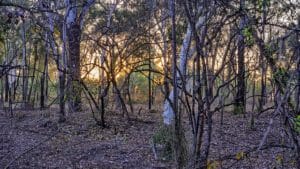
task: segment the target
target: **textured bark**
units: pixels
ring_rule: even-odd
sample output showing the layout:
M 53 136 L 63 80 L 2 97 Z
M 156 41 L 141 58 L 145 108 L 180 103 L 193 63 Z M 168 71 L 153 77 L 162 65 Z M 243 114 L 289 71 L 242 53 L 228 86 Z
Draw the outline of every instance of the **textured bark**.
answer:
M 69 71 L 68 78 L 68 93 L 69 105 L 72 111 L 80 111 L 81 109 L 81 95 L 82 91 L 80 83 L 81 74 L 80 71 L 80 42 L 81 32 L 80 25 L 75 23 L 74 23 L 68 26 L 67 28 L 68 44 L 68 55 L 69 53 L 68 60 L 68 73 Z
M 67 6 L 66 15 L 66 27 L 68 46 L 68 60 L 67 64 L 68 70 L 68 98 L 69 108 L 73 111 L 81 111 L 81 96 L 82 90 L 80 82 L 81 78 L 80 55 L 80 44 L 84 18 L 92 4 L 96 1 L 92 0 L 89 0 L 83 3 L 83 7 L 81 8 L 81 12 L 82 13 L 78 14 L 79 9 L 77 0 L 66 0 L 65 2 Z

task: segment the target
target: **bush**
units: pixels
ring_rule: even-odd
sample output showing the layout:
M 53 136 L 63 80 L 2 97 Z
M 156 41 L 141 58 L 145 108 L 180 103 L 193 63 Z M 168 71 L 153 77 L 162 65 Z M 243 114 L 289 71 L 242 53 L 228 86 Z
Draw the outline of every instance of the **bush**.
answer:
M 244 112 L 244 110 L 243 106 L 235 106 L 233 111 L 234 115 L 237 115 L 245 113 Z
M 300 115 L 298 115 L 298 116 L 294 118 L 294 125 L 295 131 L 299 133 L 300 135 Z
M 171 160 L 173 155 L 172 142 L 172 132 L 171 128 L 165 127 L 167 126 L 161 126 L 158 131 L 153 135 L 153 145 L 157 154 L 159 159 L 167 160 Z

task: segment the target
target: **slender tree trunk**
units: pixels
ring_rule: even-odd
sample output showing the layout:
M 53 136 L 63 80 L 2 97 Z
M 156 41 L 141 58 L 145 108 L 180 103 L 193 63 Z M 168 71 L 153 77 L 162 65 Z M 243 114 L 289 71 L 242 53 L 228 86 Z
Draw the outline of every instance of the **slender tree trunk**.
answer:
M 43 67 L 44 68 L 42 73 L 41 80 L 40 85 L 41 83 L 40 92 L 40 108 L 43 109 L 45 108 L 45 104 L 47 96 L 47 79 L 48 79 L 47 77 L 48 73 L 47 75 L 48 69 L 48 61 L 49 49 L 49 45 L 47 42 L 46 45 L 45 55 Z M 46 39 L 48 39 L 48 33 L 46 33 L 45 38 Z
M 102 90 L 101 89 L 100 102 L 101 108 L 100 112 L 101 111 L 100 113 L 101 123 L 104 128 L 106 126 L 105 121 L 105 108 L 106 104 L 105 99 L 108 94 L 109 89 L 110 85 L 110 84 L 108 81 L 106 88 Z M 104 85 L 104 83 L 101 84 Z
M 8 102 L 9 96 L 9 79 L 8 75 L 5 75 L 5 92 L 4 101 L 7 102 Z
M 261 71 L 261 95 L 259 103 L 259 111 L 263 110 L 263 106 L 266 102 L 266 84 L 267 63 L 266 65 L 264 57 L 261 53 L 260 57 Z M 265 38 L 265 27 L 267 14 L 266 7 L 266 0 L 263 0 L 262 4 L 263 6 L 262 23 L 262 39 L 264 42 Z
M 148 47 L 148 62 L 149 66 L 148 79 L 148 109 L 151 110 L 152 106 L 152 86 L 151 81 L 152 83 L 151 75 L 151 71 L 152 67 L 151 62 L 151 30 L 150 32 L 151 24 L 150 20 L 151 18 L 151 14 L 152 12 L 150 8 L 149 13 L 149 24 L 148 39 L 149 46 Z
M 237 84 L 237 92 L 235 98 L 235 108 L 234 112 L 238 114 L 243 113 L 245 113 L 245 109 L 246 103 L 245 105 L 246 92 L 245 73 L 245 58 L 244 54 L 245 48 L 245 38 L 243 34 L 243 31 L 246 25 L 246 16 L 243 15 L 245 14 L 242 14 L 239 27 L 238 46 L 238 65 Z M 240 7 L 243 11 L 245 8 L 245 0 L 240 0 Z
M 134 112 L 134 110 L 131 97 L 130 86 L 130 82 L 131 72 L 128 76 L 126 82 L 127 80 L 126 84 L 127 86 L 126 91 L 128 98 L 128 102 L 130 109 L 132 115 Z
M 59 120 L 57 121 L 61 122 L 64 122 L 66 120 L 65 115 L 65 77 L 64 73 L 60 71 L 59 74 L 59 108 L 60 110 L 59 115 Z
M 168 70 L 167 52 L 168 48 L 167 38 L 166 31 L 166 24 L 165 17 L 167 17 L 167 0 L 164 0 L 163 3 L 163 5 L 161 17 L 162 22 L 161 25 L 161 33 L 163 42 L 162 55 L 163 66 L 164 74 L 163 85 L 164 83 L 164 96 L 165 96 L 164 100 L 167 101 L 169 94 L 169 90 L 168 75 L 169 71 Z
M 254 111 L 255 107 L 255 103 L 256 105 L 255 98 L 257 97 L 255 97 L 256 81 L 255 82 L 256 78 L 256 74 L 254 71 L 254 76 L 252 82 L 253 80 L 252 94 L 253 98 L 252 99 L 252 107 L 251 112 L 250 127 L 252 129 L 254 129 L 255 121 L 254 122 L 255 109 Z
M 296 111 L 297 115 L 300 115 L 300 58 L 299 60 L 300 56 L 300 43 L 298 40 L 297 43 L 295 50 L 296 50 L 295 54 L 296 52 L 296 58 L 298 58 L 297 67 L 297 86 L 296 97 L 295 101 L 296 99 Z M 300 16 L 298 16 L 298 27 L 300 30 Z M 297 31 L 296 38 L 296 39 L 300 39 L 299 31 L 298 33 Z
M 116 80 L 114 76 L 112 76 L 112 84 L 115 91 L 116 92 L 116 96 L 119 101 L 124 115 L 126 115 L 128 123 L 129 121 L 130 123 L 130 118 L 129 113 L 127 109 L 126 105 L 121 93 L 120 89 L 118 88 Z
M 23 19 L 22 30 L 22 41 L 23 45 L 22 50 L 22 67 L 23 65 L 22 74 L 23 72 L 22 77 L 23 82 L 22 85 L 22 98 L 23 106 L 25 109 L 27 102 L 28 86 L 28 70 L 27 65 L 26 42 L 26 33 L 25 22 Z
M 198 102 L 198 113 L 195 120 L 194 148 L 194 158 L 195 156 L 193 167 L 205 168 L 207 164 L 207 159 L 209 151 L 211 137 L 212 123 L 212 118 L 211 120 L 212 115 L 209 111 L 210 107 L 210 94 L 211 90 L 208 84 L 207 69 L 207 59 L 202 48 L 202 44 L 204 44 L 207 31 L 207 25 L 202 26 L 201 33 L 200 37 L 198 34 L 197 28 L 198 23 L 206 23 L 207 19 L 208 19 L 209 13 L 207 6 L 207 2 L 206 0 L 201 9 L 203 10 L 207 10 L 207 12 L 199 18 L 199 22 L 195 23 L 196 17 L 195 19 L 196 13 L 192 12 L 193 4 L 190 2 L 185 3 L 185 12 L 187 16 L 195 42 L 196 50 L 196 79 L 196 90 Z M 205 145 L 202 154 L 201 149 L 203 142 L 202 142 L 204 131 L 204 119 L 206 115 L 207 117 L 208 131 L 206 132 Z M 202 96 L 202 85 L 204 88 L 205 93 L 205 97 L 206 111 Z M 202 72 L 202 77 L 202 81 L 201 79 L 201 70 Z M 200 65 L 202 63 L 202 71 Z
M 175 7 L 176 3 L 175 0 L 170 0 L 170 10 L 172 26 L 172 54 L 173 58 L 172 67 L 173 89 L 173 96 L 172 101 L 173 99 L 172 107 L 174 114 L 174 120 L 175 118 L 174 125 L 174 145 L 175 155 L 177 166 L 178 169 L 183 168 L 184 159 L 183 158 L 182 143 L 181 138 L 182 140 L 181 131 L 181 114 L 178 110 L 178 94 L 177 89 L 178 91 L 177 84 L 177 55 L 176 36 L 176 25 L 175 21 L 176 15 Z
M 28 95 L 27 101 L 30 105 L 32 91 L 34 87 L 35 77 L 37 67 L 38 57 L 38 47 L 36 43 L 35 45 L 35 49 L 34 53 L 35 51 L 34 58 L 34 62 L 32 75 L 31 80 L 31 84 Z M 35 98 L 35 95 L 34 96 Z

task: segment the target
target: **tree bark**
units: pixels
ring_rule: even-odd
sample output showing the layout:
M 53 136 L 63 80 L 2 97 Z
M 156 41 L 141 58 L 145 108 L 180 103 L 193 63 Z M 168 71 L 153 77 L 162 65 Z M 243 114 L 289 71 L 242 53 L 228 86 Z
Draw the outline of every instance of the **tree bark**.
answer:
M 300 56 L 300 44 L 299 40 L 297 40 L 297 44 L 295 48 L 296 52 L 294 53 L 296 53 L 296 57 L 298 61 L 297 64 L 297 84 L 296 99 L 295 98 L 296 102 L 296 114 L 299 115 L 300 115 L 300 58 L 299 60 Z M 300 14 L 298 17 L 298 29 L 300 29 Z M 296 39 L 300 39 L 300 36 L 298 31 L 296 34 Z
M 46 45 L 45 55 L 43 67 L 43 73 L 42 71 L 40 86 L 41 84 L 40 93 L 40 109 L 44 109 L 45 107 L 45 105 L 47 97 L 47 80 L 48 76 L 47 78 L 48 72 L 48 63 L 49 47 L 49 43 L 44 44 Z M 48 34 L 46 31 L 45 35 L 45 39 L 48 39 Z
M 238 45 L 238 64 L 237 83 L 237 92 L 235 98 L 235 108 L 234 112 L 238 114 L 243 113 L 241 114 L 245 113 L 245 109 L 246 103 L 245 105 L 246 92 L 245 73 L 245 59 L 244 55 L 245 47 L 245 38 L 243 34 L 243 31 L 246 25 L 246 15 L 245 17 L 243 13 L 241 15 L 239 28 Z M 245 7 L 245 0 L 240 0 L 240 7 L 243 11 Z
M 80 85 L 81 76 L 80 69 L 80 42 L 81 32 L 80 25 L 75 23 L 73 23 L 67 27 L 68 47 L 68 76 L 68 97 L 70 109 L 73 111 L 81 111 L 81 97 L 82 89 Z
M 170 10 L 171 14 L 172 30 L 172 52 L 173 60 L 172 67 L 173 89 L 172 108 L 174 115 L 175 120 L 174 123 L 174 144 L 175 156 L 177 165 L 176 165 L 178 169 L 184 168 L 183 167 L 184 163 L 182 139 L 183 138 L 181 130 L 181 113 L 178 109 L 178 94 L 177 89 L 178 91 L 177 76 L 177 58 L 176 29 L 176 25 L 175 21 L 176 15 L 175 4 L 176 4 L 175 0 L 170 0 Z
M 23 107 L 26 108 L 28 92 L 28 70 L 27 65 L 26 42 L 26 31 L 25 22 L 23 18 L 22 29 L 22 41 L 23 45 L 22 50 L 22 81 L 23 79 L 22 86 L 22 97 Z

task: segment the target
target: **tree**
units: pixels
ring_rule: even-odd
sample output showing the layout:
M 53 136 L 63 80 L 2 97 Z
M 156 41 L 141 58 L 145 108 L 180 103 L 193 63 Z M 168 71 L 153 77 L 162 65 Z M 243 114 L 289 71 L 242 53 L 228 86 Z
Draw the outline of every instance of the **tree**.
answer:
M 245 2 L 244 0 L 240 0 L 240 7 L 241 11 L 240 18 L 238 42 L 238 53 L 237 51 L 238 59 L 238 70 L 237 77 L 238 75 L 237 82 L 237 92 L 235 98 L 235 113 L 245 113 L 246 109 L 246 93 L 245 74 L 245 55 L 244 57 L 245 49 L 245 40 L 244 33 L 247 28 L 246 25 L 247 23 L 245 14 L 243 12 L 245 9 Z
M 80 83 L 81 79 L 80 58 L 80 46 L 82 30 L 84 22 L 84 18 L 92 4 L 96 1 L 92 0 L 88 0 L 82 4 L 81 12 L 79 14 L 79 3 L 75 0 L 67 0 L 66 3 L 66 18 L 65 16 L 66 22 L 66 30 L 68 49 L 68 83 L 67 81 L 68 87 L 68 96 L 69 106 L 72 111 L 81 111 L 81 90 Z

